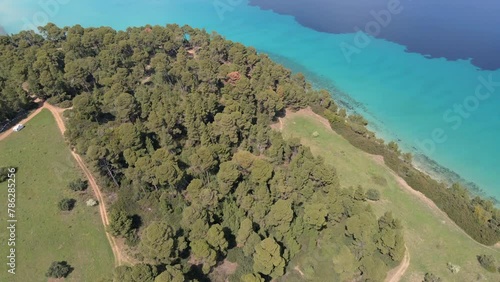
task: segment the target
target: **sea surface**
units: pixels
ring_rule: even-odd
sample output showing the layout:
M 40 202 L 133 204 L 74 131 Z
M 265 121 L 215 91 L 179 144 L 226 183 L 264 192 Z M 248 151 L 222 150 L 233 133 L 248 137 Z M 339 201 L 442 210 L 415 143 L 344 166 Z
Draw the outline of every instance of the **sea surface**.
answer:
M 379 136 L 387 140 L 396 140 L 403 148 L 416 154 L 419 166 L 438 176 L 468 182 L 481 189 L 485 195 L 500 199 L 500 16 L 500 2 L 488 0 L 477 2 L 461 0 L 419 1 L 318 0 L 275 1 L 245 0 L 58 0 L 0 0 L 0 29 L 10 33 L 44 24 L 49 21 L 59 25 L 110 26 L 117 29 L 148 24 L 164 25 L 170 23 L 186 24 L 222 34 L 228 39 L 252 46 L 295 71 L 304 73 L 315 86 L 331 90 L 338 102 L 353 112 L 357 112 L 365 116 Z

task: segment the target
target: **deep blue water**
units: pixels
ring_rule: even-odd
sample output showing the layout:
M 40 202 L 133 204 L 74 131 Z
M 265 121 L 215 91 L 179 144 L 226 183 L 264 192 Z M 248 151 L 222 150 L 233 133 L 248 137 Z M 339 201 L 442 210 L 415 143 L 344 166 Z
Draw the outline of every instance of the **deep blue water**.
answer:
M 483 69 L 488 69 L 492 70 L 500 68 L 500 2 L 495 0 L 472 1 L 468 0 L 339 0 L 251 0 L 250 3 L 265 9 L 270 9 L 278 13 L 294 16 L 299 23 L 318 31 L 333 33 L 352 33 L 360 29 L 378 38 L 382 38 L 406 46 L 409 52 L 415 52 L 432 57 L 443 57 L 450 60 L 465 59 L 471 59 L 473 64 Z
M 249 5 L 248 1 L 228 0 L 89 0 L 85 1 L 69 0 L 52 0 L 50 8 L 39 4 L 48 2 L 36 0 L 0 0 L 0 23 L 9 33 L 51 21 L 59 25 L 110 26 L 122 30 L 129 26 L 172 23 L 186 24 L 218 32 L 229 39 L 253 46 L 296 72 L 302 72 L 318 86 L 332 90 L 333 96 L 341 103 L 353 111 L 363 114 L 380 136 L 388 140 L 397 140 L 406 149 L 415 153 L 424 164 L 441 173 L 454 171 L 468 181 L 474 182 L 489 195 L 500 199 L 500 149 L 500 71 L 492 68 L 479 68 L 469 60 L 455 59 L 449 53 L 446 57 L 424 55 L 419 52 L 407 52 L 412 48 L 394 40 L 369 37 L 364 34 L 350 31 L 322 32 L 298 22 L 294 16 L 281 14 Z M 423 28 L 418 33 L 406 32 L 409 41 L 415 42 L 420 41 L 429 48 L 438 50 L 437 45 L 444 46 L 442 41 L 418 39 L 428 35 Z M 294 0 L 311 21 L 316 19 L 319 23 L 324 14 L 314 14 L 310 4 L 301 4 L 300 0 Z M 492 61 L 498 61 L 500 54 L 480 52 L 474 47 L 463 47 L 468 52 L 477 53 Z M 482 30 L 491 39 L 486 46 L 495 46 L 498 39 L 498 30 Z M 417 25 L 430 24 L 433 17 L 439 17 L 439 13 L 422 10 L 420 15 L 427 20 Z M 346 7 L 337 8 L 347 14 L 342 18 L 347 21 L 359 14 Z M 495 10 L 496 4 L 488 8 L 489 0 L 481 1 L 483 10 Z M 345 23 L 338 17 L 336 25 L 352 28 L 354 22 Z M 442 4 L 452 0 L 436 0 L 435 7 L 441 8 Z M 477 21 L 487 21 L 488 16 L 478 17 Z M 473 39 L 473 31 L 462 35 Z M 436 34 L 433 26 L 427 32 Z M 330 24 L 323 22 L 323 26 L 331 28 Z M 453 18 L 447 12 L 444 18 Z M 454 44 L 449 44 L 447 48 L 455 48 Z M 464 25 L 474 31 L 474 26 Z M 329 5 L 320 7 L 331 9 Z M 314 0 L 306 3 L 319 3 Z

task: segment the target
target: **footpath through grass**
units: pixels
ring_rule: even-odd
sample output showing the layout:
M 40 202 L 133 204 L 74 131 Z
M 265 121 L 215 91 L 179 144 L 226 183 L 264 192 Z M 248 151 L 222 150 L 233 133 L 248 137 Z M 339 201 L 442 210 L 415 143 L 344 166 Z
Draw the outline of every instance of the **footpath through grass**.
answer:
M 69 182 L 82 176 L 56 125 L 54 118 L 48 110 L 44 110 L 27 124 L 25 129 L 12 135 L 0 142 L 0 167 L 17 167 L 16 180 L 16 243 L 16 275 L 8 274 L 7 257 L 9 253 L 7 243 L 9 234 L 7 228 L 7 182 L 0 183 L 0 259 L 2 267 L 0 267 L 0 281 L 13 281 L 26 282 L 47 281 L 45 274 L 52 261 L 67 261 L 74 269 L 65 281 L 98 281 L 102 278 L 111 276 L 114 265 L 112 251 L 106 238 L 97 207 L 86 207 L 85 200 L 95 197 L 90 190 L 80 193 L 73 192 L 67 188 Z M 69 212 L 61 212 L 56 204 L 64 197 L 77 199 L 75 208 Z
M 345 187 L 360 185 L 366 189 L 373 188 L 380 190 L 382 199 L 372 205 L 377 215 L 381 215 L 386 211 L 392 211 L 394 215 L 402 221 L 405 231 L 405 241 L 410 253 L 410 265 L 401 281 L 422 281 L 425 273 L 430 272 L 442 278 L 442 281 L 500 281 L 500 273 L 490 273 L 483 269 L 477 261 L 476 256 L 482 254 L 490 254 L 495 257 L 498 265 L 500 265 L 500 253 L 498 249 L 482 246 L 470 238 L 439 211 L 432 209 L 423 201 L 401 187 L 388 168 L 375 162 L 369 155 L 354 147 L 343 138 L 324 125 L 316 118 L 303 112 L 289 113 L 283 121 L 283 127 L 282 131 L 285 138 L 295 137 L 300 138 L 302 143 L 310 147 L 313 154 L 324 157 L 325 162 L 335 167 L 340 177 L 341 184 Z M 447 267 L 448 262 L 460 267 L 459 274 L 452 274 Z

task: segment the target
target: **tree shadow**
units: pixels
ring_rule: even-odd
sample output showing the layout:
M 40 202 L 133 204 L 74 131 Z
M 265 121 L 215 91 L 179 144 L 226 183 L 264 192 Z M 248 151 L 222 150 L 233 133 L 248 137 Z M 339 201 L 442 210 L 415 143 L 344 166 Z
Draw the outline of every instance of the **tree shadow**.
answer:
M 74 199 L 70 199 L 67 201 L 68 207 L 67 211 L 68 210 L 69 211 L 73 210 L 76 205 L 76 200 Z
M 236 240 L 236 236 L 232 234 L 232 230 L 227 227 L 223 227 L 224 236 L 228 243 L 228 249 L 231 249 L 237 246 Z
M 191 265 L 191 266 L 188 273 L 186 273 L 186 278 L 190 281 L 195 279 L 200 282 L 210 282 L 210 279 L 203 273 L 202 269 L 202 265 Z
M 135 214 L 131 216 L 132 222 L 131 228 L 134 229 L 139 229 L 143 224 L 142 218 L 139 215 Z

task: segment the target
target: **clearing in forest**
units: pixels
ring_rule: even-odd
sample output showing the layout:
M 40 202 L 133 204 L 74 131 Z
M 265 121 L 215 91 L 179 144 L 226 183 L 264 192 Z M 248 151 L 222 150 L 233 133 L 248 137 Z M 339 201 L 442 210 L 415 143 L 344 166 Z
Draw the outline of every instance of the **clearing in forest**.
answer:
M 52 261 L 67 261 L 74 269 L 65 281 L 98 281 L 102 278 L 111 278 L 114 262 L 113 254 L 106 237 L 99 213 L 99 207 L 87 207 L 85 201 L 95 197 L 90 187 L 84 192 L 73 192 L 67 186 L 70 181 L 80 178 L 85 179 L 67 147 L 52 115 L 48 109 L 44 109 L 27 123 L 23 130 L 12 134 L 0 142 L 0 167 L 17 167 L 16 180 L 17 189 L 16 194 L 16 275 L 7 273 L 6 257 L 9 253 L 6 241 L 8 235 L 7 224 L 7 208 L 0 208 L 0 222 L 6 226 L 0 229 L 0 236 L 2 243 L 0 250 L 3 261 L 0 273 L 0 281 L 47 281 L 45 274 Z M 63 212 L 58 209 L 58 202 L 63 198 L 72 198 L 77 201 L 73 211 Z M 0 207 L 7 207 L 7 181 L 0 184 Z
M 425 273 L 430 272 L 442 278 L 443 281 L 500 281 L 500 273 L 490 273 L 483 269 L 477 261 L 476 256 L 482 254 L 492 254 L 500 263 L 500 251 L 496 248 L 481 245 L 469 237 L 430 201 L 401 182 L 388 167 L 384 165 L 381 157 L 369 155 L 353 146 L 345 139 L 334 132 L 326 121 L 309 110 L 303 110 L 294 113 L 290 112 L 273 127 L 277 130 L 281 130 L 285 139 L 293 137 L 300 139 L 303 144 L 309 147 L 314 155 L 323 157 L 326 163 L 336 168 L 342 187 L 356 186 L 361 185 L 365 190 L 371 188 L 378 189 L 381 193 L 381 200 L 371 203 L 378 217 L 387 211 L 392 211 L 394 216 L 402 221 L 404 227 L 405 241 L 411 258 L 409 266 L 400 281 L 422 281 Z M 448 262 L 460 267 L 459 274 L 452 274 L 447 267 Z M 289 281 L 300 281 L 299 273 L 290 271 Z M 294 269 L 293 260 L 288 269 Z

